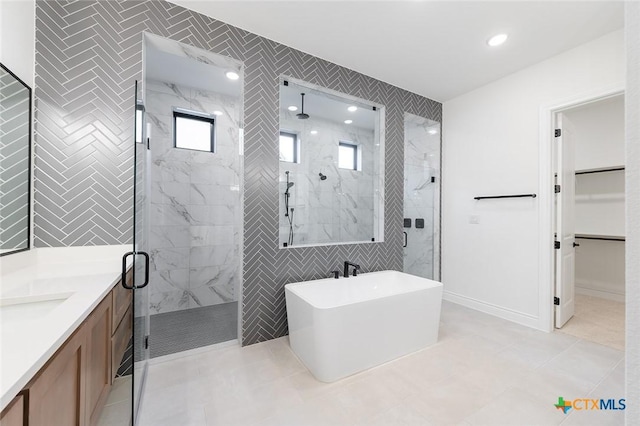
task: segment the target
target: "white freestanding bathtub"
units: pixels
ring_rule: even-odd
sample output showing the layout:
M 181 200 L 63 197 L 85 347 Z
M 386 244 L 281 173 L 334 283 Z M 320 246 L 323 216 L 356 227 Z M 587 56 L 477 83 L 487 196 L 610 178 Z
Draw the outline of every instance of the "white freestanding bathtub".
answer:
M 442 283 L 395 271 L 382 271 L 363 274 L 354 277 L 335 279 L 323 279 L 285 285 L 285 291 L 290 343 L 294 352 L 319 381 L 331 382 L 421 349 L 437 342 L 442 296 Z

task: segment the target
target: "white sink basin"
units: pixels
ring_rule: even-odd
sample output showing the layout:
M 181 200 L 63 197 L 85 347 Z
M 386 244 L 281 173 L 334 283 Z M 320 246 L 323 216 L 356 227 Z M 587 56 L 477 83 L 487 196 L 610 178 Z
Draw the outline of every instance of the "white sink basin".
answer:
M 74 294 L 72 293 L 59 293 L 52 294 L 18 297 L 0 299 L 0 319 L 3 324 L 19 321 L 26 321 L 37 320 L 45 317 Z

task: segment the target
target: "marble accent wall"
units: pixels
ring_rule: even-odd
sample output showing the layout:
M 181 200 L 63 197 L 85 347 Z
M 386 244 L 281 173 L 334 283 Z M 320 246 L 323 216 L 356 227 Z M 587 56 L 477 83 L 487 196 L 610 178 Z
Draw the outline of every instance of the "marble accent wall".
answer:
M 337 123 L 320 118 L 310 118 L 306 120 L 297 120 L 294 112 L 282 111 L 280 124 L 282 130 L 297 134 L 300 142 L 300 163 L 280 162 L 280 244 L 287 242 L 289 234 L 289 223 L 285 215 L 284 193 L 286 189 L 286 178 L 285 171 L 290 171 L 289 178 L 295 184 L 290 190 L 289 208 L 294 207 L 294 245 L 317 244 L 344 242 L 369 241 L 376 236 L 374 225 L 374 197 L 378 181 L 374 179 L 379 161 L 378 147 L 374 146 L 375 135 L 373 130 Z M 342 169 L 338 167 L 338 148 L 341 141 L 356 144 L 361 152 L 361 170 Z M 327 180 L 320 180 L 319 172 L 326 175 Z M 311 134 L 311 130 L 316 130 L 317 134 Z
M 151 262 L 150 310 L 152 314 L 223 303 L 238 300 L 241 260 L 240 245 L 242 218 L 240 184 L 241 162 L 238 145 L 241 108 L 240 99 L 161 81 L 148 80 L 145 92 L 146 121 L 151 124 L 151 171 L 150 230 L 149 243 Z M 216 142 L 215 153 L 174 148 L 172 135 L 174 106 L 208 114 L 218 110 L 223 112 L 215 121 Z
M 431 279 L 439 279 L 439 226 L 440 150 L 440 123 L 408 113 L 405 113 L 405 127 L 404 136 L 405 140 L 404 161 L 404 218 L 411 218 L 411 227 L 402 229 L 407 233 L 407 246 L 403 250 L 403 270 L 408 273 Z M 416 218 L 424 219 L 424 228 L 416 228 Z M 431 182 L 433 176 L 436 182 Z

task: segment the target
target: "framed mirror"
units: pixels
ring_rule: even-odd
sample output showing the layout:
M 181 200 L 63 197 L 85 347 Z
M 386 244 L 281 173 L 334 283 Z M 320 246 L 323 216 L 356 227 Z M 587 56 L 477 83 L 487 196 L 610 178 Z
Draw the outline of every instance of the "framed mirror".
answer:
M 0 66 L 0 256 L 30 249 L 30 195 L 31 143 L 31 88 L 1 63 Z
M 280 84 L 279 125 L 279 240 L 281 248 L 317 245 L 375 242 L 383 241 L 384 219 L 384 106 L 345 94 L 282 76 Z

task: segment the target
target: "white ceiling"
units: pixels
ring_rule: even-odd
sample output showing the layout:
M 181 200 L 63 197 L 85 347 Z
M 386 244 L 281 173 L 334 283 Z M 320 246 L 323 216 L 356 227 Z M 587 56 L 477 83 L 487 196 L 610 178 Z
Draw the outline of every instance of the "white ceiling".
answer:
M 157 36 L 145 33 L 145 75 L 147 79 L 160 81 L 222 94 L 228 96 L 237 97 L 242 94 L 242 80 L 231 80 L 226 77 L 226 71 L 235 71 L 241 75 L 240 65 L 220 55 Z
M 281 43 L 430 98 L 443 102 L 540 61 L 623 27 L 624 2 L 611 0 L 607 1 L 398 1 L 211 1 L 171 0 L 175 3 Z M 499 32 L 508 32 L 509 40 L 497 49 L 486 46 L 487 38 Z

